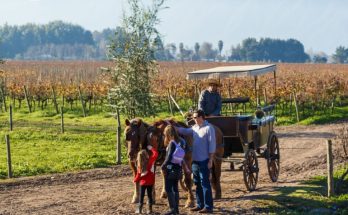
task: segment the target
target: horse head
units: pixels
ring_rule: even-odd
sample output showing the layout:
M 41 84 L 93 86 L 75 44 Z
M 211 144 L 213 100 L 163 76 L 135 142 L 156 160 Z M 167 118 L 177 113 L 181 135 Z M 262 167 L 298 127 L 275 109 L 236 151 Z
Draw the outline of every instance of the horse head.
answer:
M 125 122 L 126 127 L 125 128 L 124 132 L 125 136 L 125 140 L 127 149 L 127 153 L 128 159 L 133 163 L 136 159 L 137 154 L 140 150 L 141 149 L 145 148 L 146 130 L 147 124 L 146 124 L 140 119 L 136 118 L 131 120 L 126 119 Z

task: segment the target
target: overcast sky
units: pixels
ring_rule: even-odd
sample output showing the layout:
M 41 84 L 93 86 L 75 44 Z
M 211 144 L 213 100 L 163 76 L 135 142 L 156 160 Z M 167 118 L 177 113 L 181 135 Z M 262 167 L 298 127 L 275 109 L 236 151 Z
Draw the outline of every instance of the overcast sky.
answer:
M 224 42 L 224 51 L 229 51 L 232 45 L 236 45 L 249 36 L 259 39 L 265 37 L 284 39 L 294 38 L 302 42 L 307 50 L 312 50 L 316 52 L 323 51 L 331 55 L 340 44 L 348 48 L 348 1 L 344 0 L 167 0 L 166 4 L 170 8 L 160 12 L 159 16 L 162 21 L 158 28 L 164 37 L 164 43 L 172 42 L 177 43 L 182 42 L 188 47 L 192 48 L 195 42 L 212 42 L 216 48 L 219 39 Z M 0 24 L 19 25 L 29 23 L 45 24 L 54 20 L 61 20 L 80 25 L 89 30 L 101 30 L 108 27 L 112 28 L 119 26 L 123 8 L 127 6 L 127 0 L 0 0 Z M 143 0 L 149 3 L 150 0 Z

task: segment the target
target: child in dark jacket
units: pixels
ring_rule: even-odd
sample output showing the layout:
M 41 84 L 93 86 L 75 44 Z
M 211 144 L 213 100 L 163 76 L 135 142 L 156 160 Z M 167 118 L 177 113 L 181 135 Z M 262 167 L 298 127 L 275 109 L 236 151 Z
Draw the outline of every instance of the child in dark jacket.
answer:
M 152 208 L 153 200 L 152 193 L 154 182 L 155 184 L 155 179 L 154 164 L 158 156 L 158 153 L 156 149 L 150 145 L 149 146 L 148 144 L 147 149 L 151 151 L 151 156 L 149 156 L 149 154 L 146 150 L 142 150 L 138 153 L 137 160 L 137 173 L 134 179 L 134 183 L 135 183 L 139 182 L 140 186 L 140 199 L 138 207 L 136 211 L 137 215 L 142 213 L 143 204 L 144 202 L 145 190 L 147 191 L 148 201 L 148 213 L 152 213 Z

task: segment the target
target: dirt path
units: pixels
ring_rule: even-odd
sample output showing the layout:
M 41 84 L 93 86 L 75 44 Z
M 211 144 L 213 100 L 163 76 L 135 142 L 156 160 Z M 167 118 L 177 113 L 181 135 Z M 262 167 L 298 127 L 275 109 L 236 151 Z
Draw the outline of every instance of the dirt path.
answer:
M 17 179 L 13 181 L 0 182 L 0 214 L 133 214 L 135 205 L 130 204 L 132 193 L 132 178 L 127 166 L 119 166 L 113 168 L 93 170 L 75 173 Z M 276 129 L 280 140 L 281 154 L 281 174 L 277 183 L 270 183 L 264 159 L 259 159 L 260 170 L 257 190 L 251 193 L 247 192 L 243 183 L 242 172 L 229 172 L 227 163 L 223 164 L 222 181 L 223 198 L 215 201 L 215 214 L 246 213 L 256 213 L 261 209 L 263 204 L 260 200 L 260 196 L 272 195 L 277 188 L 285 186 L 297 186 L 299 181 L 314 175 L 324 174 L 326 166 L 326 149 L 325 140 L 334 137 L 334 133 L 341 123 L 315 126 L 294 126 L 280 127 Z M 154 207 L 155 215 L 167 210 L 166 200 L 157 199 L 157 203 Z M 334 145 L 336 162 L 341 162 L 339 149 Z M 191 214 L 187 209 L 183 209 L 184 199 L 180 200 L 182 214 Z M 158 184 L 163 181 L 159 175 L 156 179 Z M 157 186 L 157 193 L 160 193 L 159 186 Z

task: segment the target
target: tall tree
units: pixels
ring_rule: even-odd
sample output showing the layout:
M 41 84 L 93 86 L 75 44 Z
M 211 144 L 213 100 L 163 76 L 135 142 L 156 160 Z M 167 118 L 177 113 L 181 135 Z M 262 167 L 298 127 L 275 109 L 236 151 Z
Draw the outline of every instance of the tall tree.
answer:
M 181 61 L 184 61 L 184 44 L 181 42 L 179 45 L 179 49 L 180 57 Z
M 194 46 L 194 53 L 193 60 L 195 61 L 199 61 L 200 59 L 199 53 L 200 47 L 199 43 L 197 41 Z
M 176 49 L 176 44 L 174 43 L 170 43 L 168 44 L 167 44 L 165 48 L 168 56 L 168 60 L 174 60 L 176 55 L 177 47 Z
M 223 41 L 221 40 L 218 41 L 218 48 L 220 57 L 221 55 L 221 54 L 223 47 Z
M 204 42 L 201 47 L 200 50 L 200 56 L 204 59 L 208 60 L 212 60 L 215 59 L 217 52 L 211 47 L 213 47 L 212 43 Z
M 168 57 L 162 41 L 160 37 L 161 36 L 157 36 L 154 41 L 154 42 L 153 46 L 155 59 L 160 61 L 164 61 L 168 60 L 167 57 Z
M 159 22 L 158 13 L 163 7 L 164 0 L 153 0 L 152 6 L 148 8 L 140 7 L 140 0 L 128 0 L 130 10 L 129 14 L 124 13 L 122 21 L 122 26 L 126 34 L 126 38 L 124 43 L 119 43 L 115 41 L 112 43 L 109 50 L 111 58 L 115 64 L 111 71 L 113 82 L 113 86 L 109 91 L 108 96 L 111 107 L 119 109 L 130 117 L 141 116 L 147 116 L 153 114 L 154 110 L 150 93 L 151 89 L 150 81 L 152 77 L 157 71 L 157 65 L 154 58 L 154 53 L 153 46 L 155 39 L 160 35 L 156 28 Z M 120 53 L 116 51 L 121 47 L 124 51 Z
M 348 48 L 345 48 L 344 46 L 341 46 L 337 47 L 334 55 L 333 56 L 335 62 L 338 63 L 348 63 Z
M 5 79 L 4 70 L 3 72 L 0 68 L 0 91 L 3 90 L 4 84 L 4 77 Z M 2 109 L 3 96 L 0 96 L 0 106 Z M 3 64 L 4 62 L 0 57 L 0 64 Z M 0 38 L 0 44 L 1 42 L 1 36 Z

